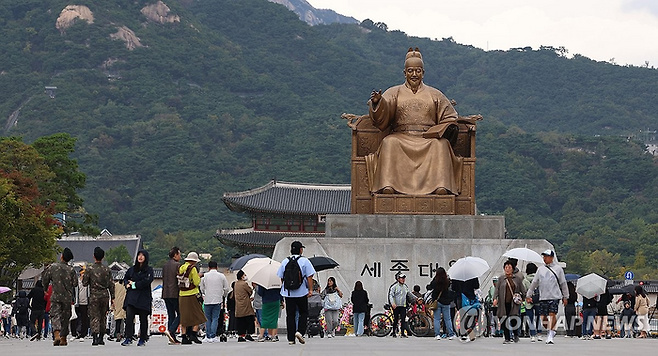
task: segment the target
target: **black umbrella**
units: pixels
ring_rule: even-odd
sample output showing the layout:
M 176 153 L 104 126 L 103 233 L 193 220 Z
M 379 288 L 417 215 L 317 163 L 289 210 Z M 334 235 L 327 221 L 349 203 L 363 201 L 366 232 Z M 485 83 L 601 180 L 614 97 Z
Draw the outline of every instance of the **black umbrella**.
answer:
M 339 265 L 336 261 L 329 257 L 323 256 L 313 256 L 315 257 L 310 257 L 309 260 L 313 266 L 316 271 L 320 271 L 330 269 L 332 269 L 339 266 Z
M 242 269 L 247 262 L 252 259 L 257 258 L 263 258 L 267 257 L 267 256 L 260 254 L 250 254 L 238 258 L 230 265 L 229 270 L 234 271 Z

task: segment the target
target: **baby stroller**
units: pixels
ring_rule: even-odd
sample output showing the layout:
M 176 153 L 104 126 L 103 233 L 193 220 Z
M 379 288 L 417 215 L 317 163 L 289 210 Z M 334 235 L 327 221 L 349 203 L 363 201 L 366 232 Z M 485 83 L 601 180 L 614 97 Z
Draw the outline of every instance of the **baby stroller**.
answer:
M 311 296 L 308 299 L 308 307 L 307 330 L 307 334 L 309 338 L 319 334 L 322 339 L 325 333 L 323 328 L 320 322 L 320 316 L 323 309 L 323 301 L 319 293 L 313 292 Z

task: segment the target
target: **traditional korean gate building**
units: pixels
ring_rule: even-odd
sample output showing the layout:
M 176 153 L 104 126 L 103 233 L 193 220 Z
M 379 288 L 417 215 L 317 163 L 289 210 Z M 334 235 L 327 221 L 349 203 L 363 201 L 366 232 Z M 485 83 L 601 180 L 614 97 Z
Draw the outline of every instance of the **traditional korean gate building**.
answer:
M 214 236 L 221 242 L 227 245 L 238 247 L 243 253 L 260 253 L 271 256 L 274 250 L 276 243 L 284 237 L 323 237 L 325 232 L 325 218 L 327 214 L 350 214 L 351 189 L 349 185 L 329 184 L 293 183 L 273 180 L 265 185 L 254 189 L 238 192 L 224 193 L 222 200 L 229 209 L 236 212 L 249 214 L 251 221 L 251 227 L 240 229 L 228 229 L 218 230 Z

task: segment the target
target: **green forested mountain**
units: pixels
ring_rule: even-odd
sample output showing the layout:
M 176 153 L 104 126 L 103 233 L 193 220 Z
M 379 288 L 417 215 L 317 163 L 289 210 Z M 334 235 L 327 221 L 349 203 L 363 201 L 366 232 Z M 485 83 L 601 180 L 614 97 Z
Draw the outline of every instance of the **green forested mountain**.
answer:
M 591 60 L 583 56 L 565 57 L 563 49 L 547 48 L 487 52 L 446 39 L 440 41 L 412 37 L 368 20 L 359 25 L 338 24 L 310 27 L 283 6 L 263 0 L 192 0 L 148 1 L 90 0 L 74 2 L 89 8 L 94 20 L 73 20 L 70 27 L 55 27 L 69 1 L 0 1 L 0 117 L 6 120 L 4 136 L 22 136 L 26 142 L 57 132 L 66 132 L 77 138 L 75 157 L 88 180 L 82 193 L 87 211 L 99 215 L 101 227 L 116 233 L 140 232 L 148 241 L 171 242 L 189 235 L 198 241 L 211 237 L 213 229 L 244 223 L 244 218 L 228 211 L 220 200 L 223 193 L 261 186 L 270 179 L 325 183 L 349 183 L 350 131 L 340 119 L 341 112 L 365 113 L 370 91 L 401 83 L 403 59 L 408 46 L 420 46 L 426 64 L 425 81 L 458 102 L 457 110 L 464 115 L 480 113 L 486 118 L 478 127 L 477 201 L 481 213 L 505 214 L 511 238 L 547 238 L 575 260 L 594 260 L 590 251 L 610 252 L 620 265 L 658 266 L 655 204 L 658 168 L 639 142 L 625 139 L 640 130 L 655 129 L 658 109 L 658 71 L 650 68 L 626 67 Z M 57 86 L 54 100 L 44 93 L 44 86 Z M 135 48 L 129 49 L 119 35 L 129 38 Z

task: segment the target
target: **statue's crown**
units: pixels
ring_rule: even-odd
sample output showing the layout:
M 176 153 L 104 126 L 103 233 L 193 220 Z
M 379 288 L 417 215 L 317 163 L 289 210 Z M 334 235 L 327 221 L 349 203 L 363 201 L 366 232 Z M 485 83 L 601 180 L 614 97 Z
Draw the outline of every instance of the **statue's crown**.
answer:
M 411 58 L 415 57 L 420 59 L 421 60 L 422 60 L 422 56 L 418 47 L 414 48 L 410 47 L 408 50 L 407 55 L 406 53 L 405 61 Z

